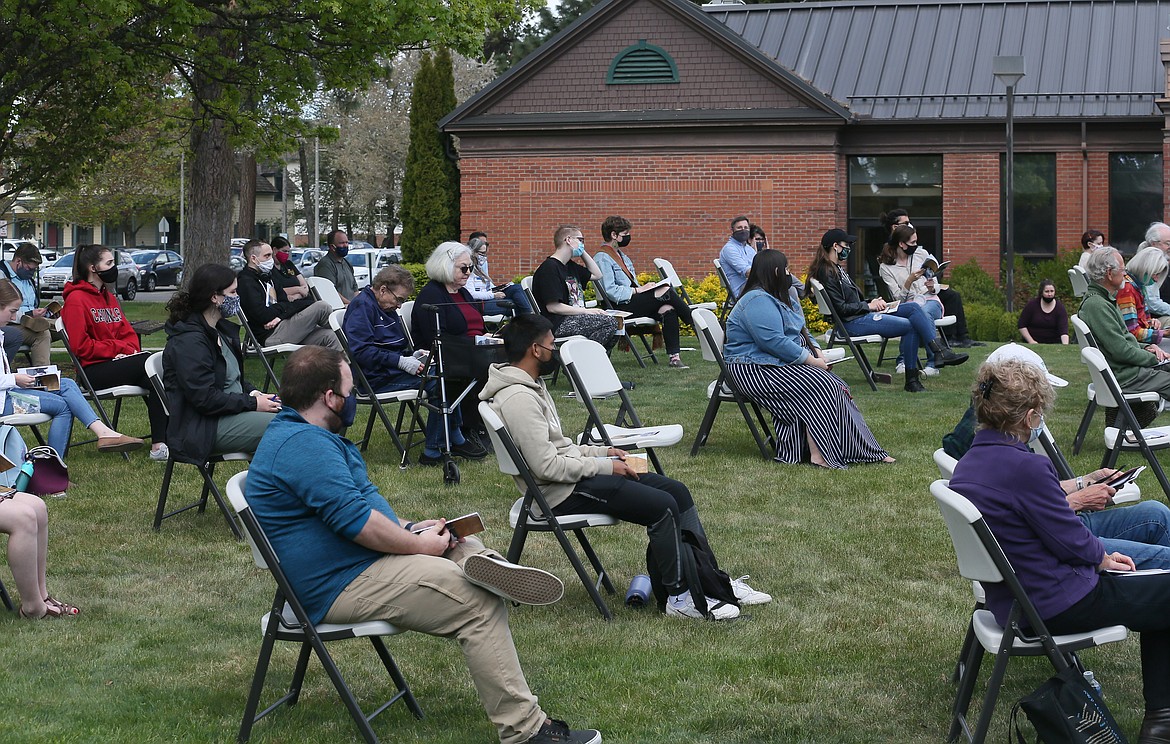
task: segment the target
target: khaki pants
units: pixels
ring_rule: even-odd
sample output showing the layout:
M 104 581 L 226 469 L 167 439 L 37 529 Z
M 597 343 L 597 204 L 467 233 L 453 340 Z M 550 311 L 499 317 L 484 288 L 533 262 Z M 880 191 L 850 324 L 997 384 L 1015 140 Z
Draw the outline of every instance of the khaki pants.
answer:
M 532 738 L 546 719 L 524 677 L 509 629 L 507 606 L 502 598 L 468 582 L 460 566 L 467 557 L 477 553 L 499 556 L 474 538 L 469 538 L 442 558 L 422 555 L 388 555 L 378 560 L 346 587 L 325 616 L 325 622 L 336 623 L 383 620 L 402 628 L 442 637 L 458 639 L 482 704 L 496 727 L 502 744 L 517 744 Z
M 332 308 L 328 303 L 318 301 L 303 310 L 280 322 L 264 342 L 265 345 L 294 344 L 322 346 L 340 351 L 342 346 L 329 325 L 329 318 Z
M 48 330 L 38 333 L 34 333 L 17 324 L 9 324 L 3 328 L 5 353 L 11 363 L 21 345 L 26 342 L 30 346 L 31 366 L 44 366 L 49 364 L 50 356 L 51 336 Z

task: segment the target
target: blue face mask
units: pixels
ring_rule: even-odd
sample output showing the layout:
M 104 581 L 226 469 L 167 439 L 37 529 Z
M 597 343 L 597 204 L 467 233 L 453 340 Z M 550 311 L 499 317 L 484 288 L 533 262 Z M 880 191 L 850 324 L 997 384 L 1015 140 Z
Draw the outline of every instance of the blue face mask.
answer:
M 342 410 L 336 413 L 340 419 L 341 429 L 347 428 L 353 424 L 356 418 L 357 404 L 356 388 L 345 400 Z
M 1040 424 L 1036 427 L 1031 428 L 1028 444 L 1031 444 L 1038 440 L 1044 428 L 1044 420 L 1042 416 L 1041 419 Z
M 229 296 L 225 295 L 223 302 L 219 305 L 219 310 L 223 318 L 230 318 L 235 316 L 239 311 L 241 304 L 239 295 Z
M 34 270 L 24 267 L 15 269 L 16 276 L 21 279 L 27 281 L 31 281 L 35 274 Z
M 575 258 L 583 256 L 585 252 L 585 246 L 584 241 L 579 241 L 576 247 L 573 248 L 572 252 L 572 256 Z
M 336 254 L 339 258 L 343 258 L 347 256 L 350 249 L 348 245 L 343 245 L 333 246 L 334 250 Z

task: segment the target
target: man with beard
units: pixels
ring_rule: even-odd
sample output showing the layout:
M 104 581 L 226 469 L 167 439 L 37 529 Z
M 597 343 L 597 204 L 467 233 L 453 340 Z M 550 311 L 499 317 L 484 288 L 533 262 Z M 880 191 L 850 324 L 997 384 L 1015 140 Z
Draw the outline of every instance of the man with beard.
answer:
M 308 345 L 289 356 L 280 390 L 283 409 L 269 426 L 253 458 L 246 485 L 246 497 L 313 623 L 350 623 L 378 620 L 427 634 L 458 639 L 482 703 L 504 744 L 559 742 L 594 744 L 602 739 L 595 730 L 571 731 L 564 723 L 548 718 L 527 686 L 510 633 L 506 600 L 529 604 L 551 604 L 563 595 L 563 585 L 557 577 L 538 569 L 511 564 L 474 537 L 456 537 L 447 530 L 444 518 L 413 522 L 399 517 L 368 477 L 366 465 L 357 447 L 338 433 L 353 422 L 357 401 L 351 371 L 340 352 Z

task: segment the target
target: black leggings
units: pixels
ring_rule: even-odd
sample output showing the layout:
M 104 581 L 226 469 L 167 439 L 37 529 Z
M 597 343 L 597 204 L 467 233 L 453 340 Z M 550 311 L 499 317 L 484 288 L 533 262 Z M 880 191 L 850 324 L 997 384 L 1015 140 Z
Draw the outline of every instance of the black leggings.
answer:
M 123 385 L 139 386 L 149 391 L 145 399 L 150 423 L 150 436 L 153 443 L 165 443 L 168 422 L 168 418 L 162 403 L 155 394 L 145 370 L 145 361 L 149 355 L 140 353 L 119 359 L 84 366 L 84 372 L 96 390 Z
M 678 522 L 678 515 L 694 507 L 693 499 L 688 489 L 683 483 L 655 473 L 640 474 L 638 480 L 612 475 L 593 476 L 580 481 L 575 490 L 565 501 L 553 508 L 553 512 L 559 514 L 588 513 L 602 513 L 611 515 L 621 520 L 646 526 L 654 524 L 669 510 Z
M 680 350 L 680 319 L 689 324 L 693 323 L 690 306 L 672 289 L 663 298 L 656 298 L 653 290 L 633 294 L 628 302 L 617 304 L 617 309 L 630 312 L 635 316 L 650 317 L 659 320 L 662 326 L 664 343 L 668 354 L 677 354 Z M 664 305 L 670 305 L 671 310 L 664 313 L 658 311 Z

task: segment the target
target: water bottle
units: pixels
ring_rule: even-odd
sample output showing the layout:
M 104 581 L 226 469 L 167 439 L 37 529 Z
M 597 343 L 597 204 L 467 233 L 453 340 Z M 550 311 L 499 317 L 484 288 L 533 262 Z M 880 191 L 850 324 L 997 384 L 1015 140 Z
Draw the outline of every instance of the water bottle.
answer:
M 34 466 L 31 461 L 25 461 L 20 468 L 20 472 L 14 485 L 17 491 L 26 492 L 32 476 Z
M 1103 693 L 1101 685 L 1095 678 L 1093 671 L 1087 669 L 1083 674 L 1085 680 L 1094 690 L 1099 698 L 1103 699 Z
M 650 578 L 646 575 L 636 575 L 631 582 L 625 598 L 625 604 L 630 607 L 638 608 L 646 605 L 649 601 L 651 590 L 651 583 Z

